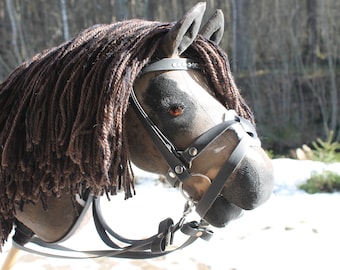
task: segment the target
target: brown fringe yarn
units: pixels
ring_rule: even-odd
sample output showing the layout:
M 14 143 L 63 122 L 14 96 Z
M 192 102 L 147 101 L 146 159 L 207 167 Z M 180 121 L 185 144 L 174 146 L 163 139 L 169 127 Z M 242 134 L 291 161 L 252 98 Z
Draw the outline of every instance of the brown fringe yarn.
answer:
M 60 196 L 62 189 L 76 195 L 84 182 L 96 196 L 105 193 L 115 194 L 118 187 L 118 179 L 122 179 L 122 184 L 127 198 L 131 197 L 134 189 L 133 180 L 124 128 L 124 116 L 128 107 L 128 100 L 133 83 L 140 70 L 150 61 L 158 46 L 160 40 L 173 24 L 138 20 L 131 20 L 108 25 L 97 25 L 84 31 L 70 41 L 35 56 L 18 67 L 0 86 L 0 249 L 14 225 L 15 205 L 21 205 L 27 202 L 37 202 L 49 196 Z M 229 108 L 234 108 L 240 115 L 252 119 L 252 114 L 239 93 L 232 77 L 227 57 L 217 46 L 199 36 L 186 54 L 197 59 L 202 65 L 205 73 L 209 75 L 213 87 L 219 100 Z

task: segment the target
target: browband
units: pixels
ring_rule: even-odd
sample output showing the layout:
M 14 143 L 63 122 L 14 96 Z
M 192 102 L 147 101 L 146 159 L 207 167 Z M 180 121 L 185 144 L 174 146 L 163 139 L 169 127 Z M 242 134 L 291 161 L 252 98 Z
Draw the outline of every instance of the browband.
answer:
M 195 61 L 190 59 L 184 58 L 165 58 L 150 64 L 143 68 L 139 75 L 139 76 L 149 72 L 158 71 L 164 71 L 179 70 L 183 70 L 196 69 L 196 70 L 200 69 L 198 62 Z

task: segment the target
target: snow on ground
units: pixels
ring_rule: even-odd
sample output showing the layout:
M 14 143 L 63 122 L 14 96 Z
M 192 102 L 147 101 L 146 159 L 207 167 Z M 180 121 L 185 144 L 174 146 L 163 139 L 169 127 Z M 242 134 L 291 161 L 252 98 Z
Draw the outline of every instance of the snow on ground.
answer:
M 275 178 L 275 187 L 273 196 L 266 204 L 252 211 L 245 212 L 244 216 L 237 220 L 232 222 L 224 229 L 213 229 L 215 233 L 212 239 L 207 242 L 200 239 L 190 246 L 184 249 L 160 258 L 144 260 L 133 260 L 109 258 L 74 260 L 49 258 L 21 252 L 14 270 L 34 269 L 38 270 L 53 269 L 74 270 L 85 269 L 104 270 L 109 269 L 150 270 L 167 269 L 206 270 L 211 269 L 218 270 L 222 269 L 231 270 L 305 270 L 324 269 L 331 270 L 340 269 L 340 262 L 338 258 L 338 246 L 340 242 L 340 193 L 310 195 L 297 189 L 296 185 L 304 181 L 314 172 L 321 172 L 325 170 L 332 170 L 340 173 L 340 163 L 327 165 L 319 162 L 284 159 L 273 159 Z M 110 203 L 102 198 L 103 210 L 108 222 L 114 230 L 126 237 L 139 239 L 157 233 L 158 224 L 163 218 L 172 217 L 177 222 L 183 210 L 184 200 L 179 192 L 172 188 L 165 187 L 154 180 L 155 176 L 138 171 L 139 183 L 136 188 L 137 196 L 124 202 L 122 195 L 115 196 Z M 80 249 L 104 248 L 96 234 L 93 224 L 89 222 L 78 234 L 65 242 L 67 246 Z M 4 260 L 11 245 L 9 241 L 5 246 L 0 258 L 0 265 Z M 181 236 L 175 234 L 175 242 L 180 244 Z M 197 218 L 194 213 L 188 220 Z

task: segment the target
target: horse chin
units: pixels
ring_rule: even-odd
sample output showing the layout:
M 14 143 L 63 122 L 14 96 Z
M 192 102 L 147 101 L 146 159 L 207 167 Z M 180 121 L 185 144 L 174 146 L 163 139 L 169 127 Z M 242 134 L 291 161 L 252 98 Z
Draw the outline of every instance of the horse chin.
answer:
M 204 220 L 208 222 L 210 224 L 215 227 L 225 227 L 229 222 L 238 218 L 242 216 L 243 212 L 243 209 L 229 202 L 223 197 L 219 196 L 215 201 L 209 210 L 204 217 Z

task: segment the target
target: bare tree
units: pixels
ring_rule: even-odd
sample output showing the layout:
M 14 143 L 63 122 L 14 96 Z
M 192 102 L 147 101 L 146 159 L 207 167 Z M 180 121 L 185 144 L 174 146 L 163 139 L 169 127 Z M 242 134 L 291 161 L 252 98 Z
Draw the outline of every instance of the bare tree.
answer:
M 69 40 L 70 37 L 69 28 L 68 22 L 67 9 L 66 1 L 64 0 L 60 0 L 61 7 L 61 11 L 62 21 L 63 29 L 64 41 Z
M 15 11 L 13 7 L 12 2 L 11 0 L 6 0 L 6 6 L 9 17 L 10 23 L 11 23 L 12 33 L 11 44 L 16 58 L 16 62 L 18 63 L 22 62 L 22 58 L 20 52 L 18 41 L 18 30 L 16 18 L 15 13 Z
M 232 60 L 233 58 L 232 64 L 232 68 L 235 72 L 237 69 L 237 65 L 235 60 L 237 57 L 236 49 L 238 44 L 237 41 L 237 19 L 238 21 L 237 14 L 237 1 L 235 0 L 231 0 L 232 14 L 232 54 Z
M 334 42 L 330 35 L 338 33 L 339 35 L 339 28 L 338 24 L 334 21 L 331 8 L 326 9 L 324 0 L 319 4 L 321 5 L 320 9 L 323 14 L 321 24 L 321 35 L 325 48 L 326 57 L 327 61 L 329 78 L 330 82 L 329 90 L 330 94 L 330 111 L 329 130 L 335 130 L 340 124 L 339 115 L 338 105 L 339 107 L 339 100 L 335 71 L 335 66 L 336 56 L 340 48 L 339 43 L 339 38 Z M 332 33 L 332 29 L 338 30 Z M 338 139 L 340 136 L 338 133 Z
M 303 143 L 307 143 L 321 136 L 326 136 L 332 129 L 340 141 L 340 115 L 339 111 L 340 101 L 340 66 L 340 1 L 336 0 L 319 1 L 315 0 L 207 0 L 207 17 L 217 8 L 222 9 L 225 15 L 225 32 L 221 45 L 224 50 L 230 54 L 230 60 L 235 78 L 240 89 L 254 111 L 260 133 L 265 135 L 264 142 L 266 148 L 284 149 L 299 146 Z M 82 30 L 95 24 L 134 18 L 169 21 L 174 21 L 195 4 L 198 0 L 170 0 L 166 1 L 150 0 L 110 0 L 104 1 L 92 0 L 48 1 L 38 0 L 32 1 L 6 0 L 0 2 L 0 81 L 4 79 L 9 73 L 13 69 L 25 59 L 32 56 L 36 53 L 61 43 Z

